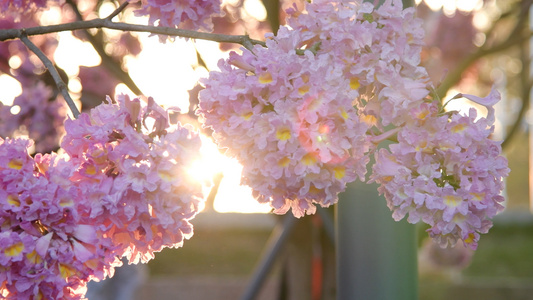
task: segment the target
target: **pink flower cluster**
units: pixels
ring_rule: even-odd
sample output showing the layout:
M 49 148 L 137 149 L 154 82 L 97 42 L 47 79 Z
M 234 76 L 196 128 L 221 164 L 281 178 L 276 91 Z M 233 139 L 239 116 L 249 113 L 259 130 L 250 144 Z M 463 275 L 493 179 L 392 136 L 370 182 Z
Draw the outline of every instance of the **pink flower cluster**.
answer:
M 422 105 L 419 109 L 412 111 L 410 116 L 413 121 L 403 126 L 397 136 L 399 143 L 390 145 L 389 149 L 380 149 L 376 154 L 376 163 L 373 168 L 372 179 L 381 185 L 379 191 L 385 195 L 389 207 L 393 212 L 393 218 L 398 221 L 408 215 L 409 223 L 416 223 L 421 220 L 430 225 L 429 234 L 443 246 L 455 244 L 458 239 L 462 240 L 474 250 L 477 246 L 480 233 L 486 233 L 493 223 L 489 220 L 504 209 L 501 204 L 505 199 L 499 194 L 503 188 L 502 178 L 508 176 L 507 160 L 501 156 L 500 143 L 488 139 L 493 130 L 492 123 L 483 117 L 476 121 L 477 114 L 473 107 L 468 115 L 463 116 L 456 112 L 440 113 L 435 103 Z M 499 98 L 499 94 L 490 95 Z
M 149 15 L 149 24 L 167 27 L 178 27 L 182 29 L 213 31 L 212 17 L 221 13 L 220 6 L 220 0 L 142 0 L 142 8 L 136 11 L 136 15 L 142 16 Z
M 79 167 L 71 177 L 79 182 L 91 206 L 91 218 L 100 220 L 106 231 L 106 236 L 112 239 L 114 244 L 124 248 L 124 253 L 131 263 L 146 262 L 153 257 L 153 252 L 159 251 L 164 247 L 180 247 L 184 238 L 192 237 L 192 225 L 187 221 L 194 217 L 199 210 L 203 199 L 202 184 L 185 174 L 193 162 L 199 159 L 200 137 L 188 126 L 169 126 L 168 114 L 149 97 L 147 106 L 143 107 L 139 99 L 130 100 L 128 96 L 120 95 L 118 99 L 119 104 L 102 104 L 93 109 L 90 114 L 83 114 L 76 120 L 70 120 L 65 123 L 67 131 L 61 146 L 70 157 L 78 162 Z
M 50 155 L 36 155 L 35 159 L 29 156 L 27 150 L 33 142 L 25 139 L 0 139 L 0 222 L 1 226 L 0 237 L 0 281 L 0 293 L 3 299 L 81 299 L 85 292 L 85 282 L 93 278 L 100 279 L 112 271 L 111 267 L 119 262 L 107 249 L 111 244 L 98 235 L 98 225 L 91 222 L 86 213 L 90 207 L 85 201 L 81 190 L 68 182 L 68 177 L 62 176 L 72 172 L 72 164 L 66 156 Z
M 317 0 L 306 6 L 306 14 L 294 10 L 288 10 L 289 16 L 287 23 L 293 30 L 297 31 L 306 48 L 315 45 L 319 45 L 317 56 L 328 55 L 328 64 L 336 66 L 331 75 L 338 77 L 339 86 L 356 90 L 350 94 L 355 98 L 353 105 L 357 108 L 359 116 L 370 124 L 381 128 L 392 123 L 397 126 L 405 122 L 406 113 L 411 109 L 419 106 L 423 98 L 427 96 L 430 82 L 427 72 L 420 64 L 420 53 L 423 45 L 424 33 L 421 20 L 416 18 L 414 8 L 402 9 L 402 2 L 398 0 L 388 0 L 377 9 L 369 2 L 340 0 L 336 1 Z
M 202 203 L 202 185 L 183 175 L 199 154 L 200 140 L 196 133 L 181 125 L 169 126 L 167 112 L 150 99 L 148 105 L 143 107 L 139 99 L 130 100 L 127 96 L 118 96 L 118 104 L 103 104 L 95 108 L 88 114 L 81 114 L 79 119 L 67 121 L 67 134 L 62 143 L 65 153 L 29 156 L 27 150 L 32 141 L 23 139 L 1 140 L 0 147 L 0 225 L 0 259 L 1 277 L 0 295 L 8 299 L 80 299 L 84 296 L 87 280 L 99 280 L 112 275 L 114 266 L 120 265 L 120 258 L 125 256 L 130 263 L 146 262 L 165 247 L 178 247 L 193 234 L 190 221 L 198 211 Z
M 300 56 L 294 50 L 301 47 L 303 42 L 298 32 L 282 27 L 277 36 L 267 40 L 267 48 L 256 46 L 253 53 L 245 50 L 241 56 L 233 53 L 228 61 L 222 61 L 219 65 L 221 72 L 211 72 L 209 79 L 205 81 L 206 89 L 200 92 L 200 113 L 205 119 L 205 125 L 215 130 L 214 135 L 220 147 L 228 148 L 227 154 L 237 157 L 243 165 L 243 183 L 250 185 L 260 202 L 270 202 L 276 213 L 284 213 L 292 207 L 293 214 L 299 216 L 315 211 L 314 201 L 326 207 L 336 202 L 337 194 L 345 189 L 346 183 L 355 180 L 357 176 L 363 178 L 366 171 L 365 166 L 368 158 L 363 156 L 370 144 L 364 138 L 369 125 L 359 120 L 352 102 L 358 91 L 346 84 L 344 88 L 340 84 L 350 81 L 336 75 L 336 66 L 330 63 L 329 54 L 315 55 L 309 51 Z
M 315 212 L 314 202 L 326 207 L 337 202 L 338 193 L 344 191 L 347 183 L 359 178 L 364 181 L 369 151 L 373 148 L 368 131 L 373 127 L 381 128 L 391 123 L 400 124 L 405 116 L 405 111 L 418 103 L 429 92 L 425 89 L 427 75 L 412 56 L 421 50 L 423 32 L 413 30 L 413 10 L 402 11 L 401 2 L 389 3 L 376 10 L 370 3 L 323 1 L 316 1 L 307 5 L 305 14 L 293 10 L 289 11 L 288 27 L 281 27 L 276 36 L 267 36 L 267 48 L 257 46 L 251 51 L 243 50 L 242 56 L 233 52 L 229 59 L 219 64 L 221 71 L 211 73 L 209 79 L 203 82 L 207 88 L 200 93 L 200 114 L 205 120 L 205 126 L 211 127 L 220 146 L 228 149 L 228 154 L 237 157 L 244 166 L 243 183 L 250 185 L 260 202 L 270 202 L 277 213 L 283 213 L 292 207 L 294 216 Z
M 419 65 L 424 34 L 412 8 L 403 10 L 401 0 L 388 0 L 376 10 L 372 4 L 359 1 L 317 1 L 306 4 L 305 12 L 289 9 L 288 27 L 281 27 L 277 36 L 267 35 L 266 48 L 257 45 L 250 51 L 244 48 L 242 54 L 232 53 L 228 59 L 219 62 L 220 71 L 211 72 L 200 95 L 199 113 L 206 127 L 212 128 L 218 145 L 244 165 L 242 183 L 249 185 L 260 202 L 269 202 L 276 213 L 284 213 L 290 209 L 296 217 L 315 212 L 314 203 L 327 207 L 337 201 L 337 194 L 345 190 L 346 184 L 359 178 L 364 182 L 369 156 L 375 153 L 376 160 L 370 180 L 381 184 L 380 190 L 385 196 L 397 221 L 409 213 L 409 222 L 424 221 L 432 226 L 428 233 L 443 244 L 460 239 L 475 249 L 480 233 L 486 232 L 491 224 L 490 218 L 501 210 L 503 179 L 508 173 L 507 162 L 500 154 L 500 144 L 489 139 L 493 130 L 494 112 L 493 107 L 500 95 L 494 91 L 488 98 L 460 95 L 488 107 L 488 118 L 475 121 L 476 115 L 472 112 L 467 116 L 444 112 L 442 103 L 428 98 L 431 84 L 426 70 Z M 394 141 L 397 136 L 397 142 L 379 151 L 377 145 L 386 139 Z

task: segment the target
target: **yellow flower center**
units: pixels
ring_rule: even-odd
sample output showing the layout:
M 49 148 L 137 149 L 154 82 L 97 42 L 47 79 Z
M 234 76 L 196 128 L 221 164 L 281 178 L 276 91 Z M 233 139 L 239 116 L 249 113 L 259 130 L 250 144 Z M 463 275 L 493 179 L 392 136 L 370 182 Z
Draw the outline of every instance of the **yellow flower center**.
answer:
M 444 197 L 444 201 L 446 205 L 453 208 L 458 206 L 462 203 L 463 199 L 457 196 L 449 195 L 448 195 Z
M 86 174 L 91 175 L 95 175 L 97 170 L 95 166 L 94 165 L 90 165 L 86 167 Z
M 268 72 L 266 72 L 262 74 L 258 77 L 259 82 L 263 84 L 265 84 L 269 83 L 273 81 L 272 75 Z
M 354 90 L 358 89 L 360 86 L 360 85 L 359 81 L 357 77 L 353 77 L 351 78 L 350 79 L 350 88 Z
M 313 184 L 311 184 L 309 189 L 309 193 L 315 195 L 316 195 L 322 192 L 322 189 L 320 189 L 316 188 Z
M 290 163 L 290 159 L 288 157 L 284 157 L 278 161 L 278 166 L 282 167 L 286 167 Z
M 18 159 L 13 159 L 9 161 L 8 166 L 9 168 L 19 170 L 22 168 L 23 164 L 22 160 Z
M 416 115 L 417 119 L 422 120 L 424 120 L 427 116 L 429 113 L 429 111 L 428 110 L 424 110 L 420 112 Z
M 42 262 L 42 259 L 40 255 L 39 256 L 35 250 L 33 250 L 33 251 L 27 254 L 26 253 L 27 260 L 34 264 L 38 264 Z
M 382 177 L 382 180 L 385 182 L 389 182 L 393 180 L 394 178 L 394 176 L 386 176 Z
M 475 198 L 471 199 L 477 201 L 482 201 L 484 199 L 485 195 L 485 193 L 481 192 L 483 193 L 477 193 L 471 192 L 470 194 Z
M 309 153 L 302 157 L 301 161 L 304 165 L 309 166 L 315 164 L 317 160 L 315 156 L 313 154 Z
M 72 276 L 76 274 L 76 270 L 72 267 L 66 264 L 61 264 L 60 262 L 59 266 L 59 270 L 62 277 L 62 278 L 66 278 L 65 279 Z
M 305 85 L 301 86 L 298 90 L 299 94 L 302 95 L 306 94 L 309 90 L 311 88 L 307 85 Z
M 468 237 L 465 239 L 464 240 L 465 243 L 470 244 L 474 242 L 475 237 L 474 233 L 469 233 Z
M 23 243 L 21 242 L 19 242 L 8 247 L 4 250 L 4 254 L 9 257 L 13 257 L 19 255 L 25 248 Z
M 346 170 L 344 166 L 337 166 L 333 168 L 335 178 L 338 179 L 343 179 L 341 178 L 345 177 L 345 172 Z
M 458 124 L 452 127 L 452 129 L 451 129 L 453 133 L 458 133 L 463 131 L 464 129 L 465 131 L 466 125 L 461 123 L 459 124 Z
M 341 115 L 344 120 L 348 119 L 349 115 L 348 114 L 344 108 L 341 108 L 340 113 L 341 111 Z
M 361 116 L 361 120 L 365 123 L 371 126 L 373 126 L 377 124 L 377 118 L 373 115 L 368 115 L 362 114 Z
M 282 141 L 287 140 L 291 138 L 291 133 L 290 129 L 286 128 L 281 128 L 276 131 L 276 138 Z
M 69 198 L 62 198 L 61 200 L 60 198 L 59 205 L 62 207 L 66 207 L 73 206 L 74 204 L 73 200 Z
M 249 112 L 241 115 L 245 120 L 249 120 L 253 115 L 253 113 L 251 112 Z
M 11 205 L 18 207 L 21 205 L 18 195 L 16 195 L 11 194 L 7 196 L 7 202 Z

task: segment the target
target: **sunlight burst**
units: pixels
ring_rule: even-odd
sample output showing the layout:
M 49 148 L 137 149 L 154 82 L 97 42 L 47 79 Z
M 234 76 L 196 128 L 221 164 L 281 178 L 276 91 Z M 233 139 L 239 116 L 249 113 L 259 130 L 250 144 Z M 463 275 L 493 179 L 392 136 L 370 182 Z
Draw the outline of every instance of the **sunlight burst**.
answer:
M 210 181 L 217 174 L 222 173 L 223 175 L 214 203 L 214 209 L 219 212 L 263 213 L 267 213 L 271 211 L 270 205 L 260 204 L 252 197 L 252 193 L 249 187 L 240 185 L 242 166 L 235 159 L 231 159 L 221 154 L 214 143 L 207 137 L 201 134 L 202 146 L 200 149 L 202 160 L 196 161 L 188 172 L 190 176 L 201 182 Z M 210 189 L 209 187 L 204 193 L 208 194 Z

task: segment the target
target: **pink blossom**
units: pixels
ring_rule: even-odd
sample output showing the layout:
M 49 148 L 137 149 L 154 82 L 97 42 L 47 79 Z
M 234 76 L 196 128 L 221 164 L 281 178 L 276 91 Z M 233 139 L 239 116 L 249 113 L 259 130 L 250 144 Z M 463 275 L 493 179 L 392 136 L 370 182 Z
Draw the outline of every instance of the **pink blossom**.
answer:
M 426 70 L 419 66 L 424 34 L 412 8 L 404 9 L 400 0 L 388 0 L 376 10 L 372 4 L 359 1 L 316 1 L 306 4 L 305 11 L 289 10 L 288 27 L 281 27 L 277 35 L 266 35 L 266 48 L 255 46 L 253 50 L 242 49 L 242 54 L 231 53 L 229 59 L 218 63 L 220 71 L 211 72 L 200 95 L 199 115 L 205 126 L 211 128 L 219 147 L 226 149 L 226 154 L 236 157 L 244 166 L 242 182 L 252 187 L 254 195 L 260 202 L 270 203 L 276 213 L 285 213 L 291 208 L 294 215 L 298 217 L 315 211 L 314 203 L 326 206 L 337 202 L 337 194 L 345 189 L 346 184 L 358 178 L 364 180 L 368 155 L 374 152 L 376 159 L 371 180 L 379 183 L 396 221 L 408 216 L 408 221 L 414 223 L 422 221 L 431 225 L 430 235 L 444 245 L 461 239 L 472 248 L 476 247 L 480 233 L 486 233 L 491 224 L 491 218 L 502 209 L 500 192 L 503 188 L 502 178 L 508 175 L 507 161 L 501 156 L 500 143 L 489 140 L 495 113 L 492 107 L 499 98 L 499 93 L 495 91 L 485 98 L 461 94 L 457 95 L 487 106 L 488 116 L 477 121 L 475 112 L 463 117 L 455 112 L 445 113 L 441 102 L 428 98 L 431 84 Z M 378 143 L 396 138 L 397 142 L 376 151 Z
M 294 30 L 299 32 L 307 47 L 320 42 L 319 52 L 330 53 L 330 64 L 338 64 L 337 70 L 344 80 L 345 84 L 349 83 L 353 89 L 352 94 L 359 99 L 354 103 L 363 114 L 373 116 L 380 121 L 375 123 L 385 126 L 391 123 L 398 126 L 405 122 L 405 117 L 410 108 L 417 107 L 428 94 L 429 79 L 426 70 L 419 66 L 424 34 L 421 25 L 421 20 L 414 17 L 414 8 L 402 9 L 401 1 L 389 0 L 375 10 L 371 3 L 356 1 L 316 1 L 306 6 L 307 13 L 301 13 L 294 10 L 288 11 L 291 17 L 286 21 Z
M 253 51 L 243 50 L 241 56 L 233 52 L 227 61 L 219 63 L 220 72 L 211 72 L 209 79 L 203 82 L 207 88 L 200 93 L 200 117 L 205 120 L 205 126 L 212 128 L 219 146 L 228 149 L 226 154 L 237 157 L 243 165 L 243 183 L 250 185 L 259 201 L 271 203 L 275 212 L 285 213 L 291 206 L 296 217 L 314 211 L 313 202 L 326 207 L 336 202 L 338 193 L 343 191 L 348 183 L 358 178 L 364 180 L 369 153 L 373 148 L 369 131 L 373 126 L 380 130 L 389 124 L 400 125 L 406 122 L 409 110 L 418 107 L 427 95 L 428 78 L 425 69 L 418 67 L 423 35 L 412 9 L 402 10 L 401 1 L 388 1 L 377 10 L 370 4 L 357 1 L 315 1 L 306 5 L 305 13 L 289 10 L 288 27 L 281 27 L 276 36 L 266 35 L 266 49 L 256 45 Z
M 100 220 L 100 230 L 118 247 L 115 254 L 119 256 L 126 255 L 131 262 L 147 261 L 153 257 L 153 253 L 165 247 L 179 247 L 186 236 L 179 232 L 192 232 L 189 221 L 198 212 L 203 195 L 201 185 L 182 175 L 198 157 L 200 142 L 198 135 L 189 128 L 179 125 L 169 126 L 168 113 L 150 99 L 147 106 L 142 106 L 139 99 L 131 99 L 121 94 L 117 99 L 117 104 L 103 104 L 91 110 L 88 115 L 82 114 L 79 119 L 70 121 L 66 136 L 63 141 L 63 147 L 72 158 L 79 161 L 81 167 L 72 176 L 80 181 L 80 187 L 88 197 L 87 201 L 90 205 L 90 217 Z M 150 129 L 146 125 L 146 119 L 152 119 L 154 126 Z M 85 182 L 87 178 L 100 187 L 95 190 L 94 186 Z
M 298 217 L 315 211 L 314 202 L 327 207 L 337 201 L 337 194 L 345 189 L 346 183 L 365 176 L 367 159 L 365 153 L 370 146 L 364 135 L 368 127 L 366 123 L 360 121 L 352 104 L 351 90 L 348 85 L 340 86 L 335 64 L 329 64 L 330 54 L 320 52 L 316 56 L 308 51 L 299 56 L 294 50 L 304 45 L 298 32 L 281 27 L 278 36 L 267 39 L 267 48 L 256 46 L 253 54 L 245 50 L 242 55 L 232 53 L 228 62 L 219 62 L 220 72 L 211 72 L 209 80 L 204 82 L 207 88 L 200 93 L 200 116 L 205 119 L 205 125 L 214 129 L 214 135 L 220 147 L 227 148 L 227 154 L 237 157 L 243 165 L 243 183 L 251 186 L 259 201 L 271 203 L 276 213 L 284 213 L 292 207 L 293 214 Z
M 493 107 L 496 103 L 500 101 L 501 97 L 500 93 L 496 89 L 492 89 L 488 96 L 483 98 L 474 95 L 464 94 L 460 93 L 451 100 L 459 98 L 465 98 L 485 107 L 486 107 L 487 111 L 487 115 L 486 119 L 490 124 L 494 123 L 495 119 L 495 111 Z
M 503 209 L 503 198 L 500 194 L 503 188 L 503 177 L 507 176 L 509 171 L 506 160 L 501 154 L 500 143 L 488 139 L 493 129 L 485 118 L 476 121 L 476 112 L 472 109 L 468 116 L 462 116 L 455 112 L 448 115 L 439 115 L 435 110 L 427 110 L 427 114 L 416 114 L 422 116 L 416 121 L 405 126 L 398 134 L 398 143 L 390 145 L 389 149 L 381 149 L 376 155 L 376 163 L 373 168 L 372 180 L 381 184 L 379 191 L 384 194 L 395 219 L 399 220 L 408 215 L 408 222 L 415 223 L 421 220 L 430 225 L 429 234 L 442 245 L 453 244 L 459 239 L 475 250 L 480 233 L 486 233 L 492 224 L 490 219 Z
M 0 293 L 8 298 L 82 299 L 89 279 L 100 280 L 112 275 L 122 256 L 126 256 L 132 263 L 145 262 L 154 257 L 154 253 L 166 247 L 180 247 L 184 239 L 192 237 L 192 226 L 189 221 L 198 213 L 202 199 L 202 185 L 183 175 L 198 156 L 201 141 L 196 133 L 180 125 L 170 126 L 163 121 L 167 113 L 153 102 L 148 106 L 141 107 L 139 99 L 131 99 L 119 95 L 117 104 L 102 104 L 76 120 L 69 120 L 67 134 L 63 140 L 64 154 L 38 154 L 33 158 L 27 154 L 32 141 L 21 139 L 0 139 L 0 221 L 3 225 L 0 231 L 0 266 L 8 271 L 0 275 L 3 284 Z M 154 129 L 144 126 L 148 118 L 154 119 Z M 173 165 L 172 169 L 159 168 L 163 165 Z
M 96 232 L 84 214 L 87 209 L 79 191 L 75 186 L 63 184 L 69 179 L 66 165 L 70 162 L 67 158 L 56 155 L 37 155 L 35 161 L 28 155 L 27 148 L 32 143 L 22 139 L 2 140 L 0 144 L 0 159 L 6 163 L 2 170 L 24 171 L 14 177 L 5 172 L 0 176 L 0 203 L 3 209 L 0 215 L 4 225 L 0 233 L 0 238 L 10 238 L 3 241 L 0 253 L 0 265 L 10 271 L 0 277 L 3 283 L 0 293 L 8 298 L 25 298 L 40 297 L 58 299 L 82 299 L 86 282 L 92 278 L 103 279 L 110 271 L 116 263 L 117 259 L 112 253 L 106 251 L 113 248 L 108 240 L 91 238 L 91 232 Z M 64 176 L 62 186 L 51 181 L 56 169 Z M 71 174 L 76 168 L 76 164 L 69 164 Z

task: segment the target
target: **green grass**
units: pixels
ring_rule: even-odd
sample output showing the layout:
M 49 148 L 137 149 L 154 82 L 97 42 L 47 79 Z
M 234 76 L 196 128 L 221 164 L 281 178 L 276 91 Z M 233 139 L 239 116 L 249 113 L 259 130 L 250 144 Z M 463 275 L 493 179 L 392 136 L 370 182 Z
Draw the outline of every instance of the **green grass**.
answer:
M 533 299 L 533 255 L 533 225 L 504 225 L 496 224 L 489 232 L 481 237 L 480 242 L 470 265 L 462 271 L 462 276 L 458 282 L 445 277 L 421 277 L 419 282 L 420 300 L 446 300 L 450 299 L 459 300 L 481 299 L 488 300 L 528 300 Z
M 518 132 L 509 145 L 504 151 L 505 156 L 508 158 L 509 164 L 511 171 L 506 181 L 507 203 L 507 207 L 514 209 L 528 209 L 529 203 L 529 165 L 528 161 L 529 151 L 529 142 L 528 133 L 522 132 Z
M 532 278 L 533 283 L 533 226 L 518 225 L 514 226 L 508 225 L 496 225 L 490 230 L 488 234 L 482 236 L 477 250 L 473 258 L 471 265 L 463 272 L 465 276 L 482 278 L 501 277 L 521 277 Z
M 185 242 L 183 248 L 175 249 L 168 249 L 156 254 L 156 259 L 151 261 L 149 265 L 152 275 L 170 275 L 185 276 L 193 274 L 198 275 L 246 276 L 250 275 L 262 252 L 270 235 L 270 231 L 263 231 L 242 229 L 234 230 L 197 230 L 193 238 Z M 463 271 L 463 276 L 481 278 L 510 277 L 533 278 L 533 226 L 519 225 L 497 225 L 492 228 L 488 234 L 482 235 L 478 248 L 469 267 Z
M 251 274 L 255 265 L 259 258 L 271 232 L 266 231 L 239 229 L 232 230 L 195 230 L 195 234 L 191 239 L 184 242 L 184 247 L 177 249 L 166 249 L 161 252 L 156 254 L 156 258 L 149 263 L 151 275 L 156 276 L 166 275 L 179 276 L 187 276 L 192 275 L 197 276 L 247 276 Z
M 533 225 L 509 225 L 497 223 L 488 234 L 482 235 L 478 248 L 469 267 L 462 271 L 462 281 L 455 282 L 445 277 L 421 277 L 419 283 L 419 290 L 420 300 L 469 300 L 474 299 L 497 300 L 512 300 L 533 299 L 533 274 Z M 190 277 L 221 277 L 248 278 L 252 273 L 263 251 L 271 231 L 246 229 L 226 229 L 218 228 L 210 230 L 196 230 L 194 237 L 190 240 L 186 241 L 183 248 L 177 249 L 168 249 L 156 254 L 156 259 L 149 263 L 150 272 L 152 277 L 165 276 Z M 512 285 L 498 284 L 502 279 L 507 282 L 517 279 L 523 284 L 517 289 Z M 530 290 L 523 286 L 524 282 L 532 282 Z

